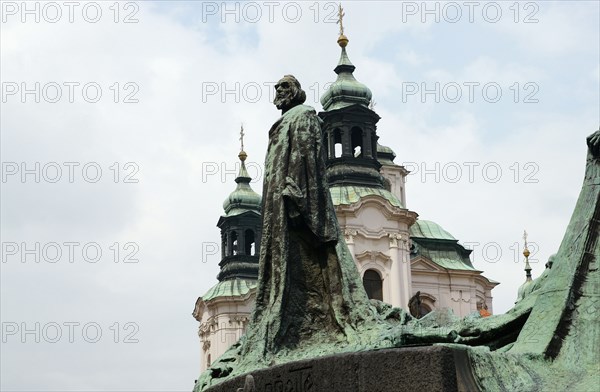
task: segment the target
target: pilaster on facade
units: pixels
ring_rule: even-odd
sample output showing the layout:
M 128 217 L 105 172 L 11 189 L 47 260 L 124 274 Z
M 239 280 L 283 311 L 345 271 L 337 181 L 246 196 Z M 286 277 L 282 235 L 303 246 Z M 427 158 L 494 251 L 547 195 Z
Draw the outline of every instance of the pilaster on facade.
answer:
M 349 249 L 350 253 L 353 257 L 356 263 L 355 248 L 354 244 L 355 245 L 354 241 L 356 236 L 358 235 L 358 231 L 354 229 L 351 229 L 347 228 L 345 229 L 344 230 L 344 235 L 345 241 Z
M 389 243 L 389 245 L 390 249 L 394 248 L 398 248 L 400 247 L 399 243 L 403 238 L 403 236 L 401 234 L 397 233 L 388 233 Z
M 354 238 L 358 235 L 358 231 L 359 230 L 346 228 L 344 231 L 345 240 L 348 245 L 353 245 L 354 243 Z
M 389 181 L 389 191 L 401 200 L 403 206 L 406 208 L 406 191 L 405 193 L 406 176 L 408 175 L 409 171 L 402 166 L 398 165 L 390 165 L 384 164 L 381 169 L 381 173 L 383 177 Z
M 389 303 L 396 307 L 399 307 L 408 310 L 408 304 L 412 290 L 410 263 L 406 262 L 406 256 L 409 252 L 408 243 L 408 234 L 403 234 L 396 232 L 388 233 L 389 245 L 389 254 L 392 261 L 390 271 L 392 288 Z
M 205 353 L 209 350 L 211 345 L 211 341 L 207 339 L 203 340 L 201 340 L 202 344 L 202 348 Z

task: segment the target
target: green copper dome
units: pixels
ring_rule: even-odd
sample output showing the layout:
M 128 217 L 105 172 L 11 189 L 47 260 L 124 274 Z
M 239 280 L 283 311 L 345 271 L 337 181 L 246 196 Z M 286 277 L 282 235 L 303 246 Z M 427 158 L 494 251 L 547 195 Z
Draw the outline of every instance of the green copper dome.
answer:
M 422 220 L 418 219 L 410 228 L 410 236 L 413 237 L 435 239 L 457 240 L 450 233 L 445 230 L 439 225 L 432 221 Z
M 323 95 L 320 100 L 325 111 L 338 109 L 355 104 L 359 104 L 368 107 L 372 97 L 372 92 L 367 86 L 357 81 L 353 75 L 355 67 L 350 61 L 347 55 L 345 47 L 342 47 L 341 57 L 337 66 L 334 70 L 338 75 L 337 79 Z
M 396 157 L 395 153 L 390 147 L 382 145 L 378 143 L 377 144 L 377 158 L 380 163 L 386 165 L 394 165 L 394 162 L 393 162 Z
M 223 204 L 223 207 L 227 216 L 233 216 L 248 211 L 260 212 L 261 204 L 261 196 L 259 195 L 251 188 L 250 183 L 251 179 L 247 171 L 244 162 L 247 155 L 242 151 L 239 156 L 241 161 L 241 166 L 238 176 L 235 180 L 237 187 L 225 200 Z
M 415 257 L 421 255 L 427 258 L 441 267 L 450 270 L 476 271 L 469 258 L 471 250 L 466 249 L 459 243 L 457 239 L 435 222 L 419 219 L 410 227 L 409 232 L 411 238 L 415 246 L 411 253 L 411 257 Z
M 222 281 L 218 283 L 210 289 L 209 289 L 207 293 L 200 298 L 205 301 L 209 301 L 217 298 L 226 297 L 241 297 L 245 296 L 258 285 L 256 280 L 238 279 Z

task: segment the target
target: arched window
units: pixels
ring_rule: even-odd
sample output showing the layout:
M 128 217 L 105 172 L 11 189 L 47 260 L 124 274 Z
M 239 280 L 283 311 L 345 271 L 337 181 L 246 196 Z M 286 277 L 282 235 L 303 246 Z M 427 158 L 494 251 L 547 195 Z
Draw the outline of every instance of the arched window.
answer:
M 207 368 L 210 367 L 211 363 L 211 354 L 208 354 L 207 359 Z
M 429 305 L 425 304 L 426 303 L 421 303 L 420 308 L 420 316 L 422 317 L 431 312 L 432 310 Z
M 425 292 L 421 292 L 420 295 L 421 304 L 420 305 L 420 317 L 422 317 L 429 313 L 435 309 L 435 306 L 436 298 L 432 295 Z
M 354 157 L 362 157 L 363 139 L 363 130 L 357 127 L 353 127 L 351 131 L 351 141 L 352 153 Z
M 391 182 L 388 178 L 384 177 L 384 188 L 387 190 L 391 192 L 391 188 L 392 188 Z
M 249 229 L 248 228 L 245 232 L 245 255 L 255 255 L 255 238 L 253 230 Z
M 229 250 L 228 241 L 228 237 L 226 232 L 225 231 L 222 235 L 222 257 L 229 255 Z
M 231 234 L 231 241 L 232 245 L 230 253 L 230 255 L 237 255 L 239 251 L 238 248 L 238 242 L 237 233 L 236 231 L 232 231 Z
M 382 281 L 381 277 L 377 271 L 370 269 L 364 272 L 363 279 L 363 284 L 369 298 L 378 300 L 383 301 L 382 288 Z
M 334 138 L 333 137 L 334 145 L 335 158 L 338 158 L 342 156 L 343 149 L 342 148 L 342 142 L 341 133 L 340 129 L 336 128 L 333 132 Z

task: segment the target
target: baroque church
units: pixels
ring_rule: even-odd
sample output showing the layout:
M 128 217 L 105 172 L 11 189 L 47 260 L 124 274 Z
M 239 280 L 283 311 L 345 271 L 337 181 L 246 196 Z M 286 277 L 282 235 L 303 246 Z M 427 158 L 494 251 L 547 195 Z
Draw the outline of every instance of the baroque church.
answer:
M 470 250 L 464 248 L 455 237 L 435 222 L 418 218 L 418 214 L 407 207 L 405 193 L 405 179 L 409 172 L 404 167 L 394 163 L 396 155 L 392 149 L 378 143 L 377 124 L 380 118 L 371 105 L 372 94 L 369 88 L 356 80 L 353 74 L 355 68 L 347 54 L 348 39 L 342 34 L 337 41 L 342 50 L 339 62 L 334 70 L 338 77 L 320 99 L 324 110 L 320 113 L 329 187 L 339 224 L 369 297 L 409 311 L 409 301 L 417 294 L 420 301 L 417 317 L 422 317 L 433 310 L 449 309 L 460 318 L 475 311 L 486 317 L 493 312 L 491 291 L 498 283 L 487 278 L 469 261 Z M 200 323 L 199 334 L 201 345 L 201 371 L 205 370 L 244 334 L 254 306 L 257 283 L 261 234 L 261 196 L 250 187 L 251 179 L 245 167 L 246 153 L 242 150 L 239 154 L 241 165 L 236 179 L 237 187 L 223 202 L 224 213 L 216 223 L 221 232 L 221 257 L 218 282 L 196 301 L 193 317 Z

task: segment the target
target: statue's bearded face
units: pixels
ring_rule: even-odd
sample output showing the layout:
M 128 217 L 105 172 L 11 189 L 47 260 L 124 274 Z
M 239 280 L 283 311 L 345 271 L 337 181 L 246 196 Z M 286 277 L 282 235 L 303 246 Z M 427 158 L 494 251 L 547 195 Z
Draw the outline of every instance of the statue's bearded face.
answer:
M 284 110 L 289 109 L 292 105 L 295 96 L 297 92 L 294 85 L 289 79 L 283 78 L 275 85 L 276 95 L 273 102 L 279 110 Z

